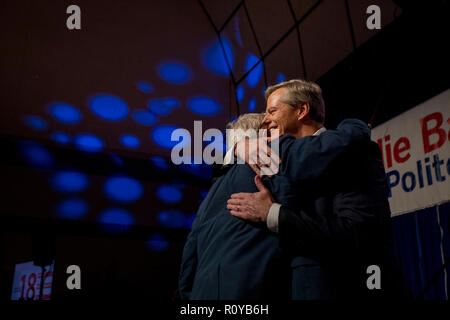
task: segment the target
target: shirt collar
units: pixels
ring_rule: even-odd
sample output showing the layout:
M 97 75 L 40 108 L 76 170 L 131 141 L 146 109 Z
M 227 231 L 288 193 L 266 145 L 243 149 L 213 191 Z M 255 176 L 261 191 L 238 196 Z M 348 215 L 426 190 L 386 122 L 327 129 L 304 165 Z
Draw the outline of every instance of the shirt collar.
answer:
M 326 128 L 324 127 L 322 127 L 316 131 L 313 135 L 314 136 L 319 135 L 325 131 L 326 131 Z

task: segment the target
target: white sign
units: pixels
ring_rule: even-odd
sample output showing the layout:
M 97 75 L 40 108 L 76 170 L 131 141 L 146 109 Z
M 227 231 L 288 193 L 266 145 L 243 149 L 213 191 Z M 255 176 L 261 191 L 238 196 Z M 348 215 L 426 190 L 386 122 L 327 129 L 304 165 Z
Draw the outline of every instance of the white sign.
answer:
M 450 89 L 373 129 L 371 138 L 378 143 L 382 151 L 384 165 L 390 189 L 389 201 L 393 216 L 432 206 L 450 200 Z

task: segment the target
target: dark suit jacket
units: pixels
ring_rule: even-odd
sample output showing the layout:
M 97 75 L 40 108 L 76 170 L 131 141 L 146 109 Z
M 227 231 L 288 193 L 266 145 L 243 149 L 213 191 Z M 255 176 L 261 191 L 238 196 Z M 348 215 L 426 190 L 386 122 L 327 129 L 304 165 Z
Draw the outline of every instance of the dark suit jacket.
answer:
M 284 254 L 279 245 L 279 238 L 267 230 L 265 225 L 249 223 L 231 215 L 226 208 L 226 202 L 234 192 L 258 192 L 254 182 L 254 173 L 248 165 L 234 165 L 227 173 L 216 181 L 201 204 L 184 248 L 179 279 L 179 291 L 181 299 L 201 300 L 206 299 L 281 299 L 290 298 L 290 275 Z M 280 175 L 263 179 L 277 201 L 293 209 L 296 197 L 293 187 L 301 180 L 306 181 L 314 180 L 323 173 L 333 158 L 349 148 L 350 144 L 358 144 L 369 140 L 370 131 L 366 125 L 358 120 L 345 120 L 336 131 L 329 130 L 321 135 L 297 139 L 291 136 L 285 136 L 280 139 L 280 152 L 293 155 L 283 157 L 283 164 L 299 166 L 290 171 L 290 176 Z
M 335 299 L 406 298 L 410 297 L 393 257 L 390 211 L 387 194 L 387 182 L 379 148 L 375 142 L 369 142 L 353 146 L 335 158 L 320 177 L 306 184 L 297 184 L 296 192 L 298 200 L 294 209 L 283 205 L 280 209 L 279 224 L 280 245 L 288 251 L 293 258 L 291 263 L 293 280 L 292 293 L 294 299 Z M 381 270 L 381 290 L 369 290 L 366 283 L 369 276 L 366 271 L 369 265 L 378 265 Z M 289 176 L 290 166 L 281 167 L 281 174 Z

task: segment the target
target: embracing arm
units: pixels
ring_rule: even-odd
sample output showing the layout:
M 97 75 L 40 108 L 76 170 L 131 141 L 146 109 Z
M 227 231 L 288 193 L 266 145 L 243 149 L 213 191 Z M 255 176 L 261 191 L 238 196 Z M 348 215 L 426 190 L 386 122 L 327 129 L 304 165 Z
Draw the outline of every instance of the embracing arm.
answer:
M 316 179 L 321 175 L 334 159 L 354 145 L 370 142 L 370 128 L 363 122 L 356 119 L 346 119 L 339 124 L 336 130 L 328 130 L 317 136 L 309 136 L 299 139 L 292 138 L 283 140 L 280 146 L 282 158 L 282 164 L 280 173 L 286 176 L 295 184 L 301 181 Z
M 390 234 L 390 214 L 387 183 L 379 148 L 376 143 L 372 142 L 363 147 L 351 150 L 349 154 L 339 159 L 337 165 L 333 167 L 327 180 L 330 186 L 321 185 L 319 190 L 320 196 L 313 201 L 306 201 L 311 205 L 294 210 L 281 205 L 279 216 L 279 236 L 296 248 L 314 248 L 317 252 L 321 252 L 338 249 L 355 251 L 361 248 L 367 248 L 366 243 L 372 243 L 378 237 L 384 238 L 383 232 Z M 330 192 L 321 192 L 328 189 Z

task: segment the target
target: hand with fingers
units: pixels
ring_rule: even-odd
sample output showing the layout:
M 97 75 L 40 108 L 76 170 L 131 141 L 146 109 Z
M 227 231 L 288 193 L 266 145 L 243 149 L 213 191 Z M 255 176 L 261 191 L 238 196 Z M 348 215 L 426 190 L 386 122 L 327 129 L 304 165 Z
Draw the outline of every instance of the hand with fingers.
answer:
M 227 202 L 227 209 L 229 209 L 232 215 L 243 219 L 255 222 L 265 222 L 271 206 L 275 202 L 269 190 L 263 184 L 260 176 L 256 175 L 255 178 L 255 184 L 259 191 L 255 193 L 240 193 L 232 194 L 230 199 Z
M 270 176 L 274 175 L 278 173 L 281 160 L 277 153 L 272 151 L 271 147 L 267 143 L 271 140 L 266 136 L 261 136 L 257 138 L 247 138 L 242 140 L 236 145 L 235 152 L 238 159 L 242 159 L 237 163 L 243 163 L 244 160 L 255 172 L 259 176 L 265 175 Z

